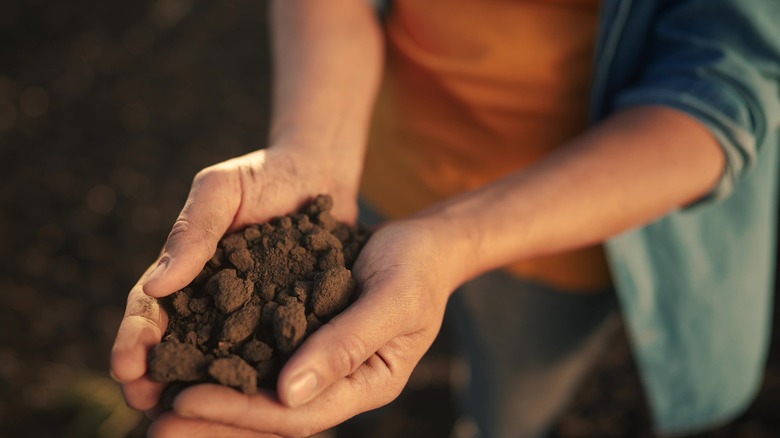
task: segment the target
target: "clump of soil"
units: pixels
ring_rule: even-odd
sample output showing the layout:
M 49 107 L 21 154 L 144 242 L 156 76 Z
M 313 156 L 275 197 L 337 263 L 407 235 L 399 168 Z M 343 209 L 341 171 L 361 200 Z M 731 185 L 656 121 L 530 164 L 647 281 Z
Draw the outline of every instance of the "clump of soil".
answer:
M 216 382 L 236 388 L 245 393 L 255 393 L 259 387 L 274 388 L 279 370 L 296 348 L 314 331 L 348 306 L 355 298 L 355 285 L 350 269 L 369 234 L 365 227 L 349 225 L 335 220 L 330 214 L 332 199 L 322 194 L 298 213 L 276 218 L 269 223 L 251 225 L 242 231 L 227 235 L 220 241 L 217 251 L 193 282 L 180 291 L 161 300 L 169 314 L 169 323 L 162 342 L 153 348 L 149 356 L 150 375 L 155 381 L 170 383 L 167 389 L 177 392 L 183 385 L 202 382 Z

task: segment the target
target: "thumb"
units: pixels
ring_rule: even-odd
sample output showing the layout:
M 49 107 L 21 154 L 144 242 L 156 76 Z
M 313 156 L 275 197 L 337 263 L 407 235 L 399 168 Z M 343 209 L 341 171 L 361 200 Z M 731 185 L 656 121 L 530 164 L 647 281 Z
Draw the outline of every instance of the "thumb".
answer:
M 207 169 L 196 175 L 185 205 L 174 224 L 159 259 L 157 266 L 143 285 L 143 291 L 150 296 L 157 297 L 165 296 L 184 288 L 193 280 L 216 251 L 217 244 L 233 222 L 240 203 L 241 191 L 231 174 L 220 170 L 215 171 Z
M 392 295 L 390 294 L 376 294 L 369 298 L 365 294 L 345 311 L 313 333 L 290 359 L 280 374 L 278 382 L 279 399 L 285 404 L 291 407 L 296 407 L 308 402 L 337 381 L 352 374 L 385 344 L 402 330 L 404 320 L 389 302 L 377 295 Z M 383 358 L 384 363 L 393 371 L 389 358 Z

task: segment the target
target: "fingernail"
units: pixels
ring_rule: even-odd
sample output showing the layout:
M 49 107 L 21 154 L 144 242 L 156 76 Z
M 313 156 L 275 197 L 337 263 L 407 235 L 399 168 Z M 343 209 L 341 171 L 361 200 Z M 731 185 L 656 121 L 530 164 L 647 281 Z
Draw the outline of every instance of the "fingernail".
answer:
M 311 400 L 315 394 L 315 391 L 317 387 L 317 378 L 314 372 L 309 371 L 294 377 L 288 388 L 288 402 L 291 407 L 296 407 L 304 404 Z

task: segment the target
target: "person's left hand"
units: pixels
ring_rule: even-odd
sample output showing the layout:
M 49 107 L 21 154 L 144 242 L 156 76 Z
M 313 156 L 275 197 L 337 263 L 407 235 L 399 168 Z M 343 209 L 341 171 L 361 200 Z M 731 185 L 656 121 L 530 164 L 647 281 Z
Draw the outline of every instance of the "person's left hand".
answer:
M 308 436 L 336 425 L 359 413 L 385 405 L 400 395 L 413 369 L 430 346 L 441 326 L 447 299 L 462 278 L 461 258 L 452 252 L 452 240 L 438 234 L 436 229 L 423 221 L 408 220 L 391 223 L 378 230 L 369 240 L 355 263 L 353 273 L 362 294 L 350 307 L 311 335 L 283 368 L 278 381 L 278 397 L 270 393 L 247 395 L 227 387 L 210 384 L 197 385 L 183 391 L 174 401 L 173 411 L 156 419 L 148 433 L 154 437 L 184 436 L 191 438 L 206 436 Z

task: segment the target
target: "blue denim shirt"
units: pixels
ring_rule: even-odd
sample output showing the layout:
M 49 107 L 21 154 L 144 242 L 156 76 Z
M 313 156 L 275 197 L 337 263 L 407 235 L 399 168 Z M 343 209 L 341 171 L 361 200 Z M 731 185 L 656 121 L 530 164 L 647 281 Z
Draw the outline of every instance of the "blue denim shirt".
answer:
M 618 235 L 606 244 L 623 312 L 657 428 L 663 433 L 687 432 L 727 421 L 741 413 L 755 396 L 763 375 L 770 332 L 774 283 L 780 123 L 780 0 L 604 0 L 591 107 L 594 122 L 621 108 L 632 105 L 659 104 L 682 110 L 702 121 L 719 141 L 727 158 L 727 166 L 717 187 L 708 197 L 647 226 Z

